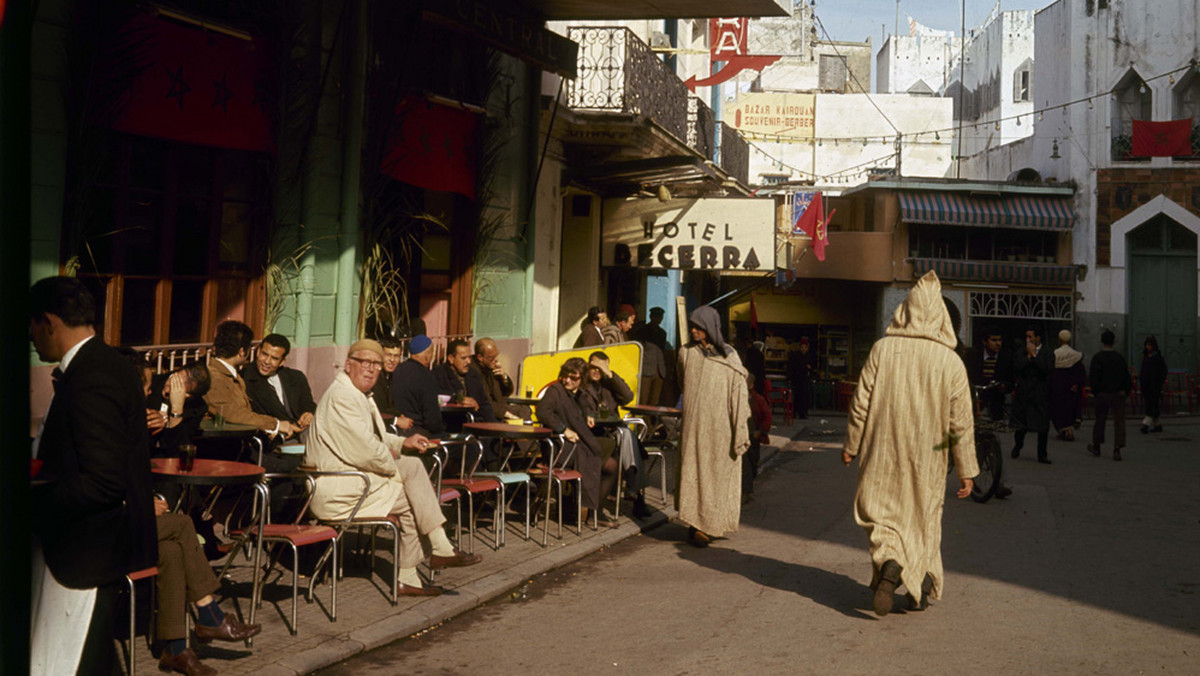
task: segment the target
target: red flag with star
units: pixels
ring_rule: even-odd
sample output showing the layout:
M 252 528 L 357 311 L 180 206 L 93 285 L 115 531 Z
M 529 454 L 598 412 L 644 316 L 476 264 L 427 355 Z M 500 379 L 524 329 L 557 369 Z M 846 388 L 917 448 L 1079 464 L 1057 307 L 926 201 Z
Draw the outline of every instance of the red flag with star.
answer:
M 836 209 L 827 216 L 824 212 L 822 192 L 816 192 L 813 196 L 810 203 L 798 217 L 792 231 L 802 231 L 812 239 L 812 248 L 819 261 L 825 261 L 825 249 L 828 243 L 827 225 Z
M 145 37 L 145 68 L 133 84 L 122 110 L 113 127 L 119 131 L 200 145 L 252 151 L 269 151 L 273 149 L 266 76 L 270 61 L 265 41 L 243 39 L 140 12 L 130 20 L 129 33 Z
M 397 119 L 394 131 L 380 168 L 384 173 L 397 180 L 426 189 L 458 193 L 472 199 L 476 197 L 476 165 L 479 125 L 479 116 L 468 111 L 433 103 L 422 98 L 412 97 L 401 102 L 397 107 Z
M 1192 119 L 1177 120 L 1157 122 L 1134 120 L 1132 130 L 1132 147 L 1130 155 L 1136 157 L 1176 157 L 1189 156 L 1193 154 L 1191 141 Z

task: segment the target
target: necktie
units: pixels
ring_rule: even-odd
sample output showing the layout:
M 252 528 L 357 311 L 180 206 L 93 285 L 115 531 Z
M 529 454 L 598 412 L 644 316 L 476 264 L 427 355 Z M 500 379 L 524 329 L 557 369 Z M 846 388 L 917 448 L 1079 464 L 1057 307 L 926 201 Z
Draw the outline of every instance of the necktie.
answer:
M 51 373 L 52 383 L 53 388 L 57 393 L 63 374 L 62 370 L 58 367 L 55 367 Z

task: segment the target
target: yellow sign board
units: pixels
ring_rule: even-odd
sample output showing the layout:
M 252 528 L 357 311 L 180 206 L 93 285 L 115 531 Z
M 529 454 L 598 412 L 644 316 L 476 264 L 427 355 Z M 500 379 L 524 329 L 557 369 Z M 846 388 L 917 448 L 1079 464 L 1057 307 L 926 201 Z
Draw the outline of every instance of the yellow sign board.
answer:
M 544 390 L 557 381 L 560 368 L 569 358 L 578 357 L 587 361 L 593 352 L 602 351 L 609 357 L 611 370 L 622 378 L 634 393 L 634 402 L 638 402 L 640 394 L 640 379 L 642 359 L 642 346 L 636 342 L 626 342 L 592 347 L 530 354 L 523 359 L 520 372 L 518 393 L 526 397 L 531 391 L 533 398 L 540 398 Z
M 739 94 L 737 101 L 728 105 L 724 120 L 736 129 L 745 132 L 791 138 L 813 138 L 815 134 L 815 94 L 787 93 L 751 93 Z

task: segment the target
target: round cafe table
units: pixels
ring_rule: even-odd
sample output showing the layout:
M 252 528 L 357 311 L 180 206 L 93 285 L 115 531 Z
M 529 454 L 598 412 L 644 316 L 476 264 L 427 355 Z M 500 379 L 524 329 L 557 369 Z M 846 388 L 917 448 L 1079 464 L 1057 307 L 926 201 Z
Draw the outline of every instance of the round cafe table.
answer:
M 530 397 L 510 396 L 505 398 L 509 404 L 535 406 L 540 403 L 540 398 Z
M 151 472 L 160 478 L 177 483 L 189 485 L 229 486 L 254 484 L 264 475 L 264 468 L 254 464 L 223 460 L 195 458 L 192 470 L 187 472 L 180 469 L 178 458 L 151 458 Z
M 247 529 L 246 533 L 255 539 L 253 566 L 254 573 L 248 623 L 253 624 L 257 609 L 253 599 L 257 597 L 260 582 L 263 541 L 256 535 L 265 531 L 265 515 L 269 494 L 262 480 L 265 470 L 262 466 L 232 461 L 195 458 L 192 471 L 180 470 L 178 458 L 151 458 L 151 472 L 160 479 L 182 484 L 189 488 L 193 486 L 212 486 L 218 489 L 228 486 L 251 485 L 259 494 L 262 506 L 259 510 L 259 522 L 257 528 Z M 246 640 L 248 647 L 253 639 Z
M 681 417 L 682 413 L 681 409 L 670 407 L 646 405 L 630 405 L 622 407 L 631 413 L 645 416 L 664 417 Z
M 212 419 L 207 418 L 201 421 L 199 428 L 201 437 L 206 438 L 235 438 L 252 436 L 259 430 L 255 426 L 251 425 L 230 422 L 226 421 L 221 427 L 217 427 Z
M 477 422 L 464 424 L 463 428 L 465 432 L 469 432 L 480 437 L 497 438 L 519 440 L 534 440 L 547 439 L 554 435 L 550 428 L 533 425 L 514 425 L 506 423 Z

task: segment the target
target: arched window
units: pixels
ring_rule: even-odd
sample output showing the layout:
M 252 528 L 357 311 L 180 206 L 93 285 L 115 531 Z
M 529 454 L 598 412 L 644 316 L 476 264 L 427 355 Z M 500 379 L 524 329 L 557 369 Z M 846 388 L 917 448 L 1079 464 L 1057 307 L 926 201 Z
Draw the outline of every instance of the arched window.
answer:
M 1200 157 L 1200 74 L 1193 68 L 1178 82 L 1173 91 L 1174 104 L 1172 117 L 1177 120 L 1182 119 L 1191 119 L 1193 127 L 1191 141 L 1192 150 L 1191 154 L 1194 159 Z
M 1135 70 L 1130 70 L 1114 90 L 1112 96 L 1112 160 L 1127 161 L 1146 158 L 1134 158 L 1129 155 L 1132 149 L 1132 129 L 1134 120 L 1153 120 L 1152 110 L 1153 94 L 1151 89 Z

